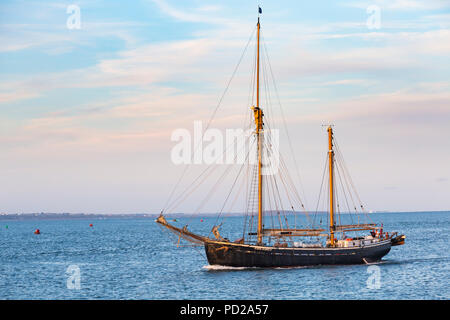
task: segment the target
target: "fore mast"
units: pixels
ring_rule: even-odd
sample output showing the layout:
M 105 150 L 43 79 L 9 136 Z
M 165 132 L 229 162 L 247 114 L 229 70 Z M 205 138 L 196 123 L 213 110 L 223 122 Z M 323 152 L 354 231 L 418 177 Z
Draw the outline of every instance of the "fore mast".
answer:
M 254 114 L 255 127 L 255 132 L 257 140 L 258 179 L 258 216 L 257 239 L 257 244 L 262 246 L 263 242 L 263 180 L 262 176 L 263 134 L 263 112 L 260 106 L 259 92 L 260 90 L 259 82 L 260 78 L 260 19 L 259 14 L 263 13 L 259 6 L 258 9 L 257 36 L 257 55 L 256 78 L 256 105 L 251 108 Z M 330 219 L 330 246 L 334 247 L 336 243 L 335 234 L 336 227 L 334 219 L 335 204 L 334 195 L 334 160 L 333 137 L 333 132 L 332 127 L 330 124 L 327 129 L 328 133 L 328 145 L 329 179 L 330 209 L 329 207 Z
M 263 12 L 259 6 L 258 11 L 257 34 L 257 53 L 256 92 L 256 106 L 252 106 L 256 128 L 255 132 L 257 139 L 257 148 L 258 170 L 258 217 L 257 240 L 257 244 L 263 244 L 263 200 L 262 162 L 263 130 L 263 114 L 262 110 L 259 105 L 259 95 L 260 61 L 260 21 L 259 14 Z

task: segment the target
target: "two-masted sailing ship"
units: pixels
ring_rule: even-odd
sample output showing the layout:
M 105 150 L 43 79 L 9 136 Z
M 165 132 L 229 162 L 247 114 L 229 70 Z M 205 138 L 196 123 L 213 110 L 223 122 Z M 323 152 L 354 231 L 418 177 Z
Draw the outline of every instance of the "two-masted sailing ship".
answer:
M 281 217 L 284 213 L 279 202 L 267 195 L 270 189 L 276 187 L 276 193 L 280 192 L 275 180 L 270 181 L 263 173 L 264 148 L 270 148 L 270 143 L 267 143 L 265 116 L 260 102 L 260 15 L 255 29 L 257 34 L 255 61 L 256 102 L 250 109 L 253 125 L 253 137 L 256 143 L 256 162 L 252 163 L 253 170 L 252 181 L 249 194 L 254 196 L 250 201 L 258 204 L 247 210 L 251 215 L 251 219 L 246 218 L 244 224 L 253 224 L 254 229 L 245 225 L 243 234 L 235 242 L 223 237 L 218 230 L 221 225 L 214 225 L 208 236 L 200 235 L 189 230 L 187 225 L 180 227 L 168 222 L 163 210 L 155 222 L 178 235 L 178 242 L 182 239 L 204 247 L 207 259 L 210 265 L 217 265 L 237 267 L 283 267 L 338 264 L 357 264 L 377 262 L 390 251 L 391 247 L 404 244 L 405 236 L 394 232 L 385 232 L 382 224 L 362 223 L 358 217 L 357 223 L 349 224 L 341 224 L 341 206 L 338 201 L 349 202 L 352 196 L 337 192 L 338 177 L 341 185 L 353 186 L 352 180 L 345 178 L 347 172 L 346 167 L 338 165 L 337 158 L 341 158 L 334 135 L 332 125 L 326 125 L 328 137 L 326 159 L 322 184 L 326 181 L 326 212 L 326 226 L 320 219 L 320 227 L 315 226 L 313 222 L 307 227 L 300 228 L 286 217 L 283 225 Z M 268 213 L 275 214 L 279 223 L 278 227 L 266 228 L 264 219 Z M 263 206 L 269 202 L 276 203 L 270 212 Z M 355 212 L 359 210 L 369 216 L 362 205 L 358 207 L 354 205 Z

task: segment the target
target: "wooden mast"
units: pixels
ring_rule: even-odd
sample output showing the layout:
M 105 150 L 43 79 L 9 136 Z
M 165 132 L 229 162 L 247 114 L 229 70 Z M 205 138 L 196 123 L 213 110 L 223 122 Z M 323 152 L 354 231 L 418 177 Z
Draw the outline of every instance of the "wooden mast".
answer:
M 257 69 L 256 80 L 257 84 L 256 101 L 256 107 L 253 107 L 255 121 L 256 127 L 257 147 L 258 153 L 258 217 L 257 240 L 257 244 L 262 244 L 263 230 L 263 202 L 262 171 L 262 140 L 263 118 L 263 113 L 259 106 L 259 98 L 260 58 L 260 24 L 259 17 L 258 15 L 257 32 Z
M 331 125 L 327 128 L 328 134 L 328 140 L 329 152 L 328 150 L 329 157 L 328 162 L 329 160 L 329 182 L 330 190 L 329 188 L 330 198 L 330 243 L 332 247 L 335 246 L 335 240 L 334 233 L 335 229 L 334 216 L 334 178 L 333 180 L 334 174 L 334 163 L 333 138 L 333 133 Z
M 259 108 L 259 75 L 260 57 L 260 23 L 259 18 L 258 16 L 257 29 L 257 83 L 256 102 L 256 107 Z

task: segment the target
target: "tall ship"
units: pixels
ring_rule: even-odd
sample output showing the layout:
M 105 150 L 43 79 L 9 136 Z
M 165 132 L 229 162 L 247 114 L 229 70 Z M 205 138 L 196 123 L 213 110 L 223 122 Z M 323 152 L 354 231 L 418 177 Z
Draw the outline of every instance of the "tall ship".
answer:
M 258 8 L 259 12 L 256 28 L 256 36 L 254 84 L 256 102 L 250 108 L 252 131 L 251 138 L 256 146 L 248 152 L 254 152 L 254 161 L 248 164 L 250 170 L 243 190 L 235 193 L 245 194 L 246 208 L 243 231 L 237 239 L 231 240 L 222 236 L 219 230 L 222 224 L 215 224 L 208 235 L 201 235 L 190 230 L 188 225 L 177 226 L 174 219 L 169 219 L 163 209 L 156 221 L 159 225 L 177 235 L 178 245 L 182 239 L 199 246 L 203 246 L 209 264 L 236 267 L 259 267 L 264 268 L 326 265 L 364 264 L 377 262 L 387 255 L 393 246 L 404 245 L 405 236 L 396 232 L 386 232 L 382 224 L 373 223 L 368 213 L 360 202 L 336 141 L 332 125 L 326 125 L 327 139 L 325 164 L 321 190 L 324 194 L 321 201 L 327 205 L 327 212 L 320 212 L 325 218 L 316 219 L 317 209 L 314 219 L 310 219 L 302 201 L 298 201 L 299 212 L 308 218 L 308 225 L 298 226 L 294 216 L 298 213 L 292 203 L 297 194 L 295 184 L 286 174 L 287 170 L 281 160 L 280 172 L 268 175 L 264 173 L 267 162 L 268 155 L 274 152 L 260 97 L 261 58 L 260 37 L 261 27 L 259 14 L 263 12 Z M 353 223 L 341 222 L 347 217 L 351 217 L 350 209 L 354 210 L 358 216 Z M 361 221 L 359 215 L 363 215 L 370 221 Z M 288 205 L 283 208 L 282 201 L 287 199 Z M 281 196 L 283 186 L 286 190 L 286 196 Z M 344 202 L 349 210 L 343 212 Z M 338 185 L 342 187 L 342 191 L 338 192 Z M 290 212 L 290 217 L 285 215 Z

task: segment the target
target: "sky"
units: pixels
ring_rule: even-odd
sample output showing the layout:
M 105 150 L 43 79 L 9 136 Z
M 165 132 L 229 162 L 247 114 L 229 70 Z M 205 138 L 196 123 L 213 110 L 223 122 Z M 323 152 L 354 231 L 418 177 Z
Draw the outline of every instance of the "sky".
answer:
M 238 1 L 199 0 L 83 1 L 5 1 L 0 2 L 0 196 L 0 212 L 11 213 L 29 212 L 156 213 L 161 211 L 184 169 L 171 161 L 171 151 L 176 143 L 170 139 L 174 130 L 182 128 L 193 131 L 194 121 L 208 122 L 255 27 L 258 3 L 262 7 L 261 28 L 288 128 L 303 197 L 309 208 L 314 209 L 320 187 L 327 140 L 324 124 L 332 123 L 347 165 L 365 207 L 374 211 L 409 211 L 450 210 L 450 1 L 446 0 Z M 233 128 L 247 109 L 252 54 L 246 54 L 212 124 L 216 128 Z M 189 197 L 178 212 L 193 210 L 203 194 Z M 213 212 L 221 205 L 219 199 L 203 207 L 204 212 Z M 74 19 L 73 6 L 80 11 Z M 217 198 L 227 196 L 224 189 Z M 193 181 L 187 175 L 184 184 Z

